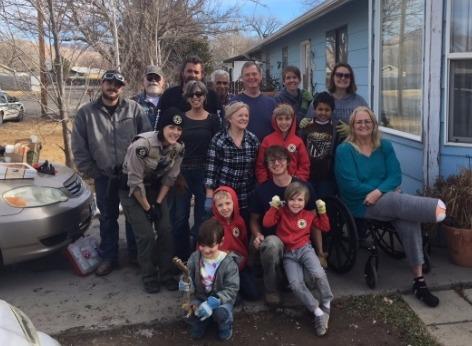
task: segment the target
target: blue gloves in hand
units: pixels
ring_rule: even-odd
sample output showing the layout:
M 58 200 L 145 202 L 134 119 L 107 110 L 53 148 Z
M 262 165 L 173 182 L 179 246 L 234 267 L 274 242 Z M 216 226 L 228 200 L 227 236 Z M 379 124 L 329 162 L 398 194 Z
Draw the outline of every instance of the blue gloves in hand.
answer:
M 178 286 L 178 290 L 181 292 L 189 292 L 193 291 L 193 285 L 191 281 L 187 283 L 181 278 L 179 281 Z
M 212 209 L 213 199 L 212 197 L 206 197 L 204 204 L 204 208 L 207 213 L 211 213 Z
M 200 321 L 204 321 L 212 315 L 214 309 L 218 308 L 221 304 L 221 300 L 213 296 L 210 296 L 207 300 L 200 304 L 195 313 L 196 316 L 200 318 Z

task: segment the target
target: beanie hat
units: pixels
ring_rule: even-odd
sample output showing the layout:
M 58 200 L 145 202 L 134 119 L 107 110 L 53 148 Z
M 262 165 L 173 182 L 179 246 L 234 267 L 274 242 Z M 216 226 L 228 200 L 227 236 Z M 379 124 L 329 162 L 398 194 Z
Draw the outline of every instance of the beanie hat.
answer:
M 178 126 L 182 128 L 183 126 L 184 115 L 182 111 L 179 109 L 175 107 L 170 107 L 160 114 L 156 129 L 157 131 L 161 131 L 165 126 L 169 125 L 173 125 Z

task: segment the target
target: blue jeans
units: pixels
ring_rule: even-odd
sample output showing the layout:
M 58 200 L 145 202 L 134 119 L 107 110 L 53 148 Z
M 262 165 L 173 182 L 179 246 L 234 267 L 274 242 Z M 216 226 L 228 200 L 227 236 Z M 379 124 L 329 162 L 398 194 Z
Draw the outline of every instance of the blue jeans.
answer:
M 114 184 L 113 180 L 106 176 L 102 176 L 95 179 L 95 187 L 97 206 L 100 212 L 99 223 L 100 221 L 100 236 L 101 240 L 99 248 L 99 255 L 105 260 L 109 260 L 114 262 L 118 262 L 118 252 L 119 230 L 118 220 L 119 214 L 119 193 L 118 183 Z M 126 221 L 126 236 L 128 247 L 128 253 L 135 256 L 136 252 L 136 244 L 133 232 L 131 226 Z
M 200 226 L 210 215 L 205 212 L 204 207 L 205 199 L 206 195 L 204 183 L 205 175 L 205 169 L 182 169 L 181 173 L 185 180 L 187 186 L 183 189 L 173 188 L 173 201 L 170 212 L 173 220 L 173 233 L 175 248 L 175 255 L 185 261 L 187 260 L 191 252 L 194 250 Z M 194 223 L 190 230 L 189 221 L 192 195 L 195 196 L 194 211 Z
M 221 304 L 218 308 L 214 309 L 211 317 L 201 322 L 198 317 L 193 316 L 187 321 L 191 326 L 192 330 L 192 334 L 203 334 L 206 330 L 211 320 L 215 321 L 218 326 L 218 331 L 223 331 L 232 328 L 233 320 L 233 304 Z

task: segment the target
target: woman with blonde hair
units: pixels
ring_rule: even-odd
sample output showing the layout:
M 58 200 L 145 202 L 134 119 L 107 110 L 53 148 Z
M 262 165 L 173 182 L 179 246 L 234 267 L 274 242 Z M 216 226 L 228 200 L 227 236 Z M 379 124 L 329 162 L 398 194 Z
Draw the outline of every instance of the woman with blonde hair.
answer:
M 441 222 L 446 217 L 446 207 L 441 200 L 401 193 L 399 189 L 401 184 L 402 174 L 400 165 L 392 145 L 388 140 L 381 138 L 377 120 L 372 110 L 364 106 L 354 108 L 349 120 L 350 133 L 346 139 L 336 150 L 335 163 L 335 173 L 340 195 L 355 218 L 368 219 L 391 222 L 399 236 L 402 242 L 409 264 L 414 275 L 413 290 L 416 297 L 430 307 L 438 306 L 439 299 L 430 292 L 423 277 L 422 268 L 424 261 L 421 228 L 421 223 Z
M 248 196 L 254 190 L 255 184 L 255 177 L 254 172 L 259 142 L 258 137 L 247 129 L 249 121 L 249 106 L 242 102 L 234 102 L 225 107 L 225 118 L 227 125 L 223 130 L 215 135 L 210 143 L 207 158 L 207 167 L 205 184 L 206 188 L 206 195 L 205 208 L 209 213 L 212 207 L 213 191 L 218 187 L 223 185 L 232 187 L 237 192 L 240 209 L 240 213 L 247 224 L 249 218 L 248 209 Z

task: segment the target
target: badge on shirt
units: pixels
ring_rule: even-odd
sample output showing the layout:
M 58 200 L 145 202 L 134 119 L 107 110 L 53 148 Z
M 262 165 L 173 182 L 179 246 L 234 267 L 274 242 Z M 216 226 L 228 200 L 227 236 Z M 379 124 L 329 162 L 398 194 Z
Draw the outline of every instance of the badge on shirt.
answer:
M 149 151 L 147 147 L 144 146 L 140 146 L 136 148 L 136 156 L 141 159 L 143 159 L 148 156 Z
M 288 151 L 292 153 L 294 153 L 296 150 L 296 145 L 294 144 L 289 144 L 287 147 Z
M 234 237 L 238 238 L 240 234 L 240 230 L 236 227 L 234 227 L 232 231 L 232 233 Z
M 297 225 L 300 229 L 304 229 L 307 225 L 307 221 L 304 219 L 300 219 L 297 221 Z

